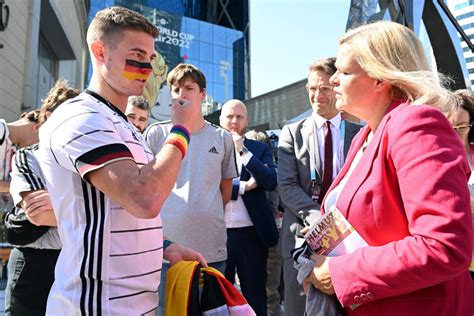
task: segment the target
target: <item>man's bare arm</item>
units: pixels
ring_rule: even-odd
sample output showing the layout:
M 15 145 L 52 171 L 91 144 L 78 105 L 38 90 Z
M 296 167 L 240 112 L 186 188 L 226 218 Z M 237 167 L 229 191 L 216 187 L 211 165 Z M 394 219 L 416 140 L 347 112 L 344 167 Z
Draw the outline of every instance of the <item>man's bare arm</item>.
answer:
M 220 185 L 220 189 L 222 197 L 224 207 L 230 201 L 232 193 L 232 178 L 228 179 L 222 179 Z
M 24 211 L 29 221 L 33 224 L 37 226 L 51 226 L 53 227 L 58 226 L 56 220 L 49 195 L 47 189 L 43 189 L 39 190 L 22 192 L 20 193 L 22 200 L 20 204 Z
M 176 146 L 169 144 L 165 144 L 157 155 L 155 160 L 140 168 L 131 160 L 123 160 L 111 163 L 99 169 L 90 172 L 86 177 L 92 184 L 135 217 L 142 218 L 153 218 L 158 215 L 162 206 L 172 189 L 177 178 L 182 159 L 181 151 Z

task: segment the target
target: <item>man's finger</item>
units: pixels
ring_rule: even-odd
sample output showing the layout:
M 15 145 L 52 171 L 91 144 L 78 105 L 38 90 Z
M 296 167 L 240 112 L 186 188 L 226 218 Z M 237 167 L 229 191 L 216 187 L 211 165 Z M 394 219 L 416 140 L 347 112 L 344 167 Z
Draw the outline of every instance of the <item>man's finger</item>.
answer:
M 197 253 L 196 256 L 196 261 L 197 261 L 205 268 L 209 267 L 208 266 L 207 262 L 204 258 L 200 253 Z

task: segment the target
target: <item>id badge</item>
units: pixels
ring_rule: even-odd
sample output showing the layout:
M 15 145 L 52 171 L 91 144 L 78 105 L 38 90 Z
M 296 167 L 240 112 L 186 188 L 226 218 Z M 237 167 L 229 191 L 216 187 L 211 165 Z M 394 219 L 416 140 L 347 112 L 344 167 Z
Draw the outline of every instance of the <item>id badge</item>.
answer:
M 316 181 L 312 180 L 311 189 L 311 197 L 313 201 L 318 201 L 321 190 L 321 186 L 316 183 Z

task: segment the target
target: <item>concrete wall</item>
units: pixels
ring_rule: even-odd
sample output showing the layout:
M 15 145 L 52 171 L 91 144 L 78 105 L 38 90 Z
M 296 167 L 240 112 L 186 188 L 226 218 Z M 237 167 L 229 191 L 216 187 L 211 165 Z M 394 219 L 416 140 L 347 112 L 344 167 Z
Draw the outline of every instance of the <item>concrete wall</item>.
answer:
M 249 126 L 256 126 L 269 123 L 269 129 L 279 129 L 288 121 L 310 109 L 311 107 L 305 87 L 307 80 L 304 79 L 292 84 L 259 96 L 244 101 L 247 107 L 249 120 Z
M 65 77 L 72 85 L 82 89 L 85 76 L 85 57 L 86 51 L 85 36 L 87 25 L 87 14 L 84 0 L 3 0 L 10 10 L 10 16 L 9 23 L 5 31 L 0 32 L 0 44 L 5 45 L 0 50 L 0 117 L 10 121 L 16 120 L 21 113 L 39 107 L 42 99 L 57 79 Z M 40 66 L 39 51 L 39 44 L 42 37 L 56 57 L 53 73 L 48 73 Z
M 27 50 L 30 49 L 31 35 L 29 24 L 33 22 L 34 16 L 30 15 L 31 10 L 36 4 L 35 2 L 26 0 L 6 0 L 4 4 L 9 6 L 10 12 L 9 23 L 5 31 L 0 32 L 0 43 L 4 45 L 0 52 L 0 117 L 5 118 L 8 122 L 16 119 L 21 112 L 23 99 L 24 79 L 26 74 L 25 63 L 28 54 Z

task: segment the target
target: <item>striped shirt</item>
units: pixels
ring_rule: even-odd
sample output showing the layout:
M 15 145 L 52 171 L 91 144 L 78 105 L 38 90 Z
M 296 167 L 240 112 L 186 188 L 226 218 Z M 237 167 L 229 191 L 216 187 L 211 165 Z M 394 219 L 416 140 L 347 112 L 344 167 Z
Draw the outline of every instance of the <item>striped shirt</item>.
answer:
M 9 132 L 7 124 L 5 120 L 0 119 L 0 158 L 1 156 L 0 163 L 0 180 L 5 181 L 10 181 L 10 175 L 12 160 L 15 150 L 15 148 L 9 136 Z
M 0 181 L 10 181 L 10 175 L 12 164 L 13 156 L 17 147 L 12 143 L 6 121 L 0 118 Z M 0 192 L 0 212 L 8 212 L 13 206 L 13 202 L 9 193 L 10 192 Z
M 45 183 L 43 174 L 41 170 L 36 156 L 38 151 L 38 144 L 22 148 L 17 151 L 14 156 L 14 163 L 12 167 L 11 177 L 10 192 L 12 196 L 14 204 L 18 205 L 22 200 L 20 193 L 45 189 Z M 62 245 L 56 227 L 50 227 L 46 233 L 32 243 L 23 246 L 26 247 L 40 249 L 60 249 Z M 21 208 L 19 211 L 24 212 Z
M 163 252 L 163 242 L 161 218 L 140 219 L 133 216 L 88 182 L 84 177 L 90 172 L 116 161 L 128 159 L 142 167 L 154 158 L 140 134 L 129 122 L 121 111 L 98 95 L 87 90 L 77 97 L 66 102 L 54 112 L 40 130 L 39 161 L 54 208 L 63 247 L 56 266 L 54 283 L 48 298 L 47 314 L 54 315 L 133 315 L 154 313 L 158 303 L 157 291 L 159 284 Z

